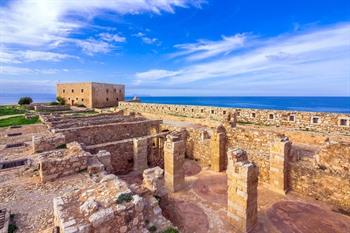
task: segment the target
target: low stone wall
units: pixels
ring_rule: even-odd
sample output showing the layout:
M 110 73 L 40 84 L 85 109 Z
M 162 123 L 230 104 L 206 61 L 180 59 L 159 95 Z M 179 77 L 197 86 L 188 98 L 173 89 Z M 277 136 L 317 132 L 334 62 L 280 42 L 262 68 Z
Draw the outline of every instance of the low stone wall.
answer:
M 64 146 L 66 142 L 65 140 L 65 136 L 63 134 L 59 133 L 57 134 L 41 136 L 34 136 L 32 137 L 32 141 L 33 153 L 38 153 L 53 150 L 57 149 L 61 146 Z
M 35 107 L 34 105 L 34 110 L 37 111 L 65 111 L 70 110 L 70 106 L 66 105 L 36 105 Z
M 88 163 L 88 157 L 92 155 L 82 150 L 81 146 L 77 143 L 71 143 L 67 145 L 67 149 L 46 152 L 39 154 L 39 170 L 41 181 L 44 182 L 54 180 L 58 178 L 76 173 L 83 170 L 87 169 Z
M 350 114 L 323 113 L 319 112 L 308 112 L 290 111 L 270 110 L 248 109 L 226 108 L 202 106 L 179 105 L 154 104 L 119 102 L 119 109 L 126 109 L 130 111 L 151 113 L 158 114 L 164 114 L 194 118 L 213 119 L 221 121 L 227 120 L 229 113 L 236 112 L 237 114 L 237 121 L 240 123 L 250 123 L 262 125 L 268 125 L 281 126 L 313 131 L 336 132 L 341 132 L 349 135 L 350 123 Z
M 144 136 L 149 135 L 152 130 L 157 132 L 159 128 L 159 124 L 163 121 L 155 120 L 143 120 L 145 121 L 129 122 L 115 123 L 100 125 L 87 126 L 83 127 L 79 127 L 64 129 L 54 129 L 53 132 L 60 133 L 64 134 L 66 138 L 66 143 L 77 141 L 86 145 L 92 145 L 121 140 L 134 137 L 140 137 Z

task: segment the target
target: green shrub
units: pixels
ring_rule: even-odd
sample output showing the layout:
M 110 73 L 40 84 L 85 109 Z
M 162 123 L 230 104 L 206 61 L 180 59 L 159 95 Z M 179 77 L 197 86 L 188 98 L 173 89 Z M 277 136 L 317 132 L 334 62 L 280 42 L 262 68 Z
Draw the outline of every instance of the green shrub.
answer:
M 120 204 L 124 202 L 129 202 L 133 200 L 132 194 L 130 193 L 122 193 L 124 194 L 120 194 L 117 199 L 117 204 Z
M 171 227 L 169 228 L 168 228 L 161 233 L 178 233 L 178 230 L 175 229 Z
M 156 232 L 157 231 L 157 227 L 153 225 L 147 229 L 151 232 Z
M 66 144 L 62 144 L 58 146 L 57 145 L 56 149 L 66 149 L 67 148 Z
M 61 105 L 65 105 L 66 103 L 65 99 L 62 97 L 58 96 L 56 99 L 59 104 Z
M 33 101 L 31 97 L 21 97 L 18 102 L 19 105 L 28 105 L 32 103 Z
M 18 229 L 16 225 L 16 224 L 11 223 L 10 225 L 9 223 L 8 229 L 8 233 L 13 233 Z
M 56 102 L 50 102 L 49 105 L 60 105 L 60 103 Z

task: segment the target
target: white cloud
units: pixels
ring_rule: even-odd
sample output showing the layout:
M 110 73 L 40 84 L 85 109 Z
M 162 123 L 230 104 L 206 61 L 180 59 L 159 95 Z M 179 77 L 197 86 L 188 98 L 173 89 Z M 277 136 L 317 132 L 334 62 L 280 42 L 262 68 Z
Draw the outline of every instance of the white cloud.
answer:
M 104 33 L 100 33 L 99 35 L 101 39 L 109 42 L 126 42 L 126 38 L 121 36 L 117 34 Z
M 298 87 L 307 88 L 311 90 L 316 86 L 326 86 L 335 81 L 344 80 L 338 84 L 338 88 L 342 88 L 344 94 L 347 90 L 347 95 L 350 95 L 350 91 L 348 85 L 350 77 L 350 48 L 349 44 L 350 32 L 350 24 L 343 24 L 332 27 L 323 28 L 293 35 L 286 35 L 268 39 L 261 39 L 259 42 L 260 46 L 252 48 L 240 53 L 217 57 L 214 61 L 204 62 L 196 64 L 190 64 L 179 69 L 171 70 L 163 70 L 159 73 L 153 73 L 153 79 L 166 86 L 185 85 L 190 85 L 189 83 L 201 81 L 217 88 L 219 82 L 221 89 L 233 92 L 238 88 L 241 92 L 244 88 L 255 87 L 259 86 L 254 90 L 260 90 L 259 87 L 269 88 L 266 85 L 274 86 L 276 91 L 280 91 L 290 88 L 298 89 Z M 137 73 L 135 77 L 137 83 L 147 83 L 148 79 L 149 70 L 145 72 Z M 167 73 L 175 74 L 170 77 L 163 75 Z M 167 78 L 166 84 L 161 80 Z
M 139 33 L 132 35 L 139 38 L 143 41 L 142 42 L 149 45 L 154 44 L 158 46 L 162 43 L 156 38 L 154 38 L 147 36 L 146 35 L 146 34 L 142 32 L 137 32 Z
M 31 46 L 38 46 L 45 45 L 56 46 L 66 41 L 66 39 L 70 34 L 86 25 L 86 23 L 78 20 L 76 16 L 86 19 L 91 19 L 105 10 L 119 14 L 139 14 L 145 12 L 150 12 L 158 14 L 162 12 L 168 12 L 173 13 L 175 7 L 187 7 L 191 5 L 200 6 L 202 0 L 151 0 L 145 1 L 137 0 L 133 1 L 127 0 L 80 0 L 68 1 L 46 0 L 37 1 L 29 0 L 13 0 L 6 6 L 0 7 L 0 29 L 1 39 L 3 44 L 15 44 Z
M 57 62 L 66 59 L 79 59 L 78 57 L 67 54 L 58 53 L 43 51 L 35 51 L 31 50 L 21 51 L 10 51 L 5 49 L 1 49 L 0 52 L 0 63 L 18 63 L 40 61 L 48 61 Z
M 168 78 L 173 77 L 179 74 L 181 72 L 177 72 L 165 70 L 160 70 L 154 69 L 156 70 L 150 70 L 145 72 L 139 73 L 136 74 L 136 77 L 141 81 L 153 81 L 165 78 Z
M 180 51 L 170 55 L 170 57 L 174 57 L 185 56 L 187 60 L 200 60 L 210 58 L 216 56 L 220 54 L 228 54 L 233 51 L 243 47 L 245 44 L 247 37 L 245 34 L 236 34 L 238 35 L 231 36 L 225 37 L 227 36 L 222 36 L 222 40 L 218 41 L 199 40 L 197 43 L 179 44 L 174 46 L 182 51 Z
M 80 47 L 82 48 L 83 52 L 90 56 L 92 56 L 96 53 L 107 53 L 111 51 L 114 47 L 114 46 L 104 41 L 98 41 L 94 39 L 90 39 L 86 40 L 76 40 L 76 44 Z
M 12 66 L 8 66 L 0 65 L 0 74 L 5 75 L 24 75 L 37 74 L 50 75 L 58 73 L 65 70 L 55 69 L 36 69 L 25 67 Z

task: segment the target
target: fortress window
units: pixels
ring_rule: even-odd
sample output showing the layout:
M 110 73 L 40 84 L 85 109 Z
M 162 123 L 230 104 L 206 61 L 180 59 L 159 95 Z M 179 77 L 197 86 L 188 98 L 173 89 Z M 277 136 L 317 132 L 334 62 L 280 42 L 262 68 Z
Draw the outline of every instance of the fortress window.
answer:
M 84 102 L 84 98 L 82 98 L 81 101 Z
M 107 103 L 109 100 L 107 97 L 106 99 Z
M 269 114 L 269 119 L 272 120 L 274 119 L 274 114 Z
M 116 92 L 116 89 L 114 89 L 114 92 Z
M 109 93 L 109 91 L 110 90 L 106 89 L 106 93 Z
M 183 111 L 185 111 L 185 108 L 183 108 Z
M 81 93 L 85 92 L 84 91 L 84 89 L 81 89 Z
M 70 100 L 70 98 L 67 99 Z
M 78 101 L 78 98 L 75 99 Z
M 194 109 L 191 109 L 192 112 L 194 112 Z
M 236 112 L 237 116 L 240 116 L 240 112 Z
M 289 117 L 289 121 L 290 121 L 294 122 L 295 120 L 295 116 L 294 115 L 290 115 Z
M 204 109 L 201 109 L 201 113 L 205 112 L 204 111 Z
M 339 121 L 339 125 L 342 126 L 348 126 L 349 124 L 349 120 L 347 119 L 340 119 Z
M 226 113 L 226 111 L 223 111 L 224 116 Z
M 254 118 L 256 117 L 256 113 L 251 113 L 251 117 Z
M 121 89 L 120 91 L 119 89 L 119 93 L 122 93 Z
M 65 89 L 63 89 L 63 93 L 65 93 Z
M 211 110 L 211 114 L 214 114 L 215 113 L 214 110 Z
M 74 89 L 72 89 L 71 92 L 74 93 Z
M 117 101 L 120 101 L 118 100 L 120 99 L 116 98 Z
M 318 117 L 312 117 L 312 123 L 315 124 L 319 124 L 320 122 L 320 118 Z

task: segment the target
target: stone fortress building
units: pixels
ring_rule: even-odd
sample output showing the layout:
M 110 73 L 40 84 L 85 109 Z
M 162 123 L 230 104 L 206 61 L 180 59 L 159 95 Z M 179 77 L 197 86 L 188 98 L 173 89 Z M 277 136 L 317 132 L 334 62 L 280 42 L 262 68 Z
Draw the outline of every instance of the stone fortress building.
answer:
M 61 83 L 57 84 L 57 88 L 56 95 L 65 99 L 67 104 L 72 105 L 83 105 L 89 108 L 100 108 L 116 106 L 118 105 L 119 101 L 123 101 L 125 98 L 125 86 L 118 84 L 113 84 L 90 82 L 84 82 L 80 83 Z
M 291 232 L 310 233 L 337 233 L 350 232 L 350 133 L 349 114 L 344 114 L 224 108 L 199 106 L 148 104 L 122 101 L 116 106 L 102 109 L 94 108 L 96 112 L 77 110 L 38 113 L 43 124 L 18 128 L 10 128 L 0 134 L 0 143 L 5 144 L 0 153 L 13 159 L 0 164 L 4 168 L 25 165 L 17 177 L 8 175 L 0 183 L 8 193 L 5 199 L 1 199 L 2 191 L 0 187 L 0 210 L 5 202 L 5 213 L 15 213 L 25 232 L 102 233 L 116 232 L 199 233 L 287 233 Z M 27 214 L 32 217 L 23 219 L 25 209 L 33 208 L 27 202 L 32 199 L 44 200 L 35 204 L 36 208 L 50 209 L 44 216 L 31 211 Z M 52 218 L 45 224 L 34 222 L 37 214 L 39 219 Z M 76 84 L 74 92 L 87 88 L 82 84 Z M 25 179 L 24 188 L 17 188 L 18 180 Z M 49 190 L 47 194 L 35 193 L 35 189 Z M 34 181 L 33 188 L 25 186 Z M 58 96 L 64 90 L 58 87 Z M 65 91 L 73 89 L 66 86 Z M 6 169 L 0 170 L 5 175 Z

